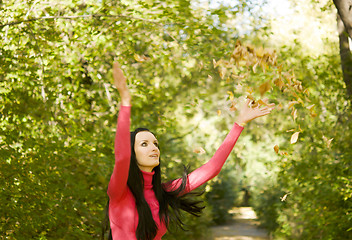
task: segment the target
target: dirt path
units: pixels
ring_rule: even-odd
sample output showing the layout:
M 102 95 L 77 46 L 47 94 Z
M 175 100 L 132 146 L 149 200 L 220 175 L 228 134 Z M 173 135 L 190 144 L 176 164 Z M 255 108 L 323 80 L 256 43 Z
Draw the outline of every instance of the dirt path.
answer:
M 264 230 L 259 228 L 258 225 L 257 218 L 254 211 L 249 207 L 243 207 L 239 208 L 232 209 L 230 213 L 234 215 L 234 220 L 229 223 L 225 225 L 213 227 L 212 226 L 213 240 L 269 240 L 268 233 Z

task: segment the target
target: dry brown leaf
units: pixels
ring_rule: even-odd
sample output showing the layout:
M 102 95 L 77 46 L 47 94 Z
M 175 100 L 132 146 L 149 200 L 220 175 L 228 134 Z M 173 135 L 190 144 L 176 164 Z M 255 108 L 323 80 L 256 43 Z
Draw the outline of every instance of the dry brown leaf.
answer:
M 231 101 L 234 101 L 234 95 L 231 91 L 227 91 L 227 95 L 228 94 Z
M 252 68 L 253 72 L 256 73 L 256 69 L 258 65 L 258 62 L 256 62 Z
M 300 103 L 297 101 L 290 101 L 288 107 L 288 109 L 292 108 L 294 105 Z
M 280 104 L 275 108 L 278 110 L 284 109 L 283 108 L 283 107 L 282 103 L 278 103 Z
M 286 193 L 283 197 L 280 197 L 280 200 L 283 201 L 281 202 L 286 201 L 287 197 L 290 193 Z
M 269 106 L 267 105 L 270 105 L 261 99 L 259 101 L 258 99 L 258 104 L 261 105 Z
M 141 57 L 137 54 L 135 52 L 134 57 L 134 58 L 137 62 L 141 62 Z
M 238 109 L 236 107 L 236 103 L 234 102 L 232 102 L 230 107 L 230 111 L 235 111 Z
M 259 91 L 262 97 L 267 91 L 269 91 L 271 87 L 270 81 L 268 81 L 259 86 Z
M 298 126 L 299 130 L 297 131 L 302 132 L 303 132 L 303 131 L 300 126 L 299 124 Z
M 305 107 L 309 110 L 312 111 L 312 110 L 315 105 L 316 104 L 312 104 L 312 105 Z
M 310 114 L 311 114 L 311 117 L 315 118 L 317 115 L 313 109 Z
M 298 138 L 300 132 L 295 132 L 291 137 L 290 143 L 293 144 L 297 142 Z
M 278 78 L 274 80 L 274 84 L 278 87 L 279 87 L 279 88 L 281 91 L 284 86 L 284 83 L 281 78 L 280 76 L 279 78 Z
M 218 71 L 221 79 L 225 79 L 224 78 L 225 75 L 227 70 L 225 69 L 227 68 L 220 68 Z
M 276 145 L 274 147 L 275 152 L 278 154 L 279 154 L 279 147 L 280 146 Z
M 297 116 L 297 109 L 294 109 L 293 107 L 291 114 L 293 118 L 294 122 L 296 120 Z
M 293 78 L 292 75 L 286 72 L 283 72 L 282 74 L 287 80 L 289 85 L 291 85 L 291 79 Z
M 254 92 L 253 89 L 254 88 L 248 87 L 247 86 L 246 92 L 250 95 Z
M 263 47 L 259 47 L 261 48 L 257 48 L 255 52 L 256 52 L 257 57 L 262 58 L 264 55 L 264 51 Z
M 306 89 L 302 92 L 305 94 L 308 96 L 309 96 L 309 91 L 310 90 Z
M 193 149 L 193 152 L 199 154 L 203 154 L 207 152 L 201 147 L 197 147 Z
M 255 101 L 254 97 L 251 95 L 247 95 L 247 98 L 253 101 Z
M 328 140 L 328 138 L 324 136 L 323 135 L 323 139 L 327 146 L 327 148 L 330 148 L 331 146 L 331 142 L 332 142 L 334 138 L 332 138 Z

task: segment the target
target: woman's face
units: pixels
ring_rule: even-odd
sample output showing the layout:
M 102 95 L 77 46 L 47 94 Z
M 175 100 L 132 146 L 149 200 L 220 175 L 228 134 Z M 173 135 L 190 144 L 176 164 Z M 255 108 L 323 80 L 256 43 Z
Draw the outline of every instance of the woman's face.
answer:
M 159 161 L 160 153 L 158 146 L 158 142 L 154 135 L 150 132 L 147 131 L 137 132 L 135 139 L 135 143 L 134 148 L 136 156 L 137 162 L 138 167 L 142 170 L 148 172 L 152 172 L 153 168 L 159 165 Z

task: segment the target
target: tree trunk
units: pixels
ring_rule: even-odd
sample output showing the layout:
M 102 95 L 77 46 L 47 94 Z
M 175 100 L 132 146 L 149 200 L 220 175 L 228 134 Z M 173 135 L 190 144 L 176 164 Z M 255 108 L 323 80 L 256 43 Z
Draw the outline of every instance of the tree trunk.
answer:
M 349 42 L 348 35 L 345 28 L 343 23 L 339 15 L 337 17 L 337 21 L 339 37 L 340 52 L 341 64 L 343 74 L 343 78 L 345 82 L 347 90 L 348 98 L 352 100 L 352 55 L 351 51 L 349 47 Z
M 352 39 L 352 0 L 333 0 L 334 3 L 338 11 L 339 16 L 340 16 L 343 23 L 345 27 L 346 31 L 351 39 Z

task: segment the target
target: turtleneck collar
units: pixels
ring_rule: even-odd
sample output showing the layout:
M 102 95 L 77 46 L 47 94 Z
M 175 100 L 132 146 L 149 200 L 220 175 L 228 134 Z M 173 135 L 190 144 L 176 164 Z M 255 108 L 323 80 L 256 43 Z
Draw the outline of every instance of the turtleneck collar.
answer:
M 150 172 L 146 172 L 141 170 L 142 174 L 143 174 L 144 182 L 144 189 L 152 189 L 153 185 L 152 182 L 154 173 L 155 173 L 154 171 Z

